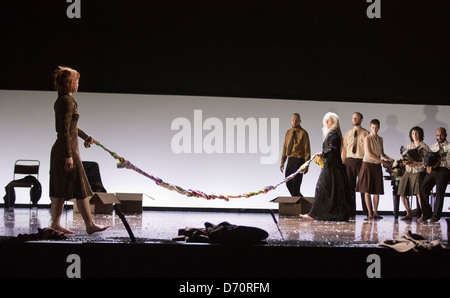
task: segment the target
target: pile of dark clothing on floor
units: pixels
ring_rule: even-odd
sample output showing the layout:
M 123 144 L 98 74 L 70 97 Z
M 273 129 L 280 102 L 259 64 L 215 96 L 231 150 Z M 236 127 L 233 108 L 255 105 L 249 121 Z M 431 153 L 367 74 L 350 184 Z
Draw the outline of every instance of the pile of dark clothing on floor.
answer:
M 255 244 L 262 243 L 268 237 L 268 233 L 260 228 L 244 226 L 233 225 L 227 222 L 223 222 L 217 225 L 206 222 L 205 224 L 205 228 L 191 228 L 179 229 L 178 236 L 171 240 L 175 241 L 198 242 L 203 243 L 228 244 Z
M 64 233 L 47 227 L 43 229 L 39 228 L 38 227 L 38 232 L 34 234 L 20 234 L 15 238 L 11 239 L 12 241 L 23 242 L 27 241 L 48 240 L 64 240 L 68 238 Z

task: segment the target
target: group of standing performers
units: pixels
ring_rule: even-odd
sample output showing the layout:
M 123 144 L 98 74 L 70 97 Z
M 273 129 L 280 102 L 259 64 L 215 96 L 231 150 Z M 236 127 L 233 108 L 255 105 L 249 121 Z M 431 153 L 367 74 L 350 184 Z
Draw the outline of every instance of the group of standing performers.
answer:
M 377 134 L 381 126 L 379 120 L 375 119 L 370 121 L 370 131 L 362 128 L 363 116 L 359 111 L 352 114 L 352 123 L 353 127 L 342 136 L 338 115 L 328 112 L 323 119 L 323 135 L 322 152 L 317 153 L 323 160 L 323 167 L 319 176 L 315 191 L 314 201 L 311 211 L 307 214 L 299 214 L 302 219 L 317 220 L 345 221 L 355 217 L 356 211 L 356 192 L 360 193 L 363 211 L 366 216 L 366 220 L 383 218 L 378 214 L 378 207 L 380 196 L 384 194 L 382 167 L 389 168 L 395 160 L 384 153 L 383 138 Z M 406 216 L 401 219 L 411 220 L 414 214 L 411 210 L 407 196 L 417 195 L 422 214 L 417 222 L 438 221 L 441 216 L 446 188 L 450 177 L 450 144 L 446 139 L 447 135 L 445 128 L 437 128 L 436 133 L 437 143 L 430 148 L 423 142 L 424 134 L 422 127 L 414 126 L 409 133 L 410 142 L 406 149 L 420 148 L 423 159 L 428 152 L 439 152 L 441 161 L 431 165 L 425 165 L 424 160 L 412 162 L 405 165 L 405 171 L 399 183 L 398 194 L 401 198 L 406 210 Z M 301 120 L 299 113 L 294 113 L 291 119 L 292 128 L 287 131 L 283 147 L 280 168 L 282 172 L 287 159 L 287 164 L 285 172 L 286 177 L 295 172 L 311 156 L 309 138 L 308 133 L 300 126 Z M 300 173 L 286 184 L 292 196 L 301 196 L 300 189 L 303 174 Z M 431 190 L 436 185 L 436 202 L 433 210 L 429 201 Z M 307 169 L 302 173 L 307 174 Z
M 314 203 L 310 212 L 299 216 L 306 219 L 345 221 L 355 216 L 356 208 L 355 191 L 360 192 L 364 210 L 368 219 L 380 219 L 377 210 L 380 195 L 384 193 L 383 187 L 382 166 L 388 167 L 393 160 L 384 153 L 382 137 L 377 134 L 381 124 L 374 118 L 370 123 L 370 132 L 360 127 L 363 120 L 362 114 L 355 112 L 352 117 L 353 128 L 342 136 L 338 115 L 328 112 L 323 119 L 323 137 L 322 152 L 317 154 L 323 159 L 323 166 L 316 186 Z M 76 70 L 66 67 L 59 67 L 54 73 L 54 85 L 59 94 L 54 106 L 57 138 L 52 148 L 50 162 L 50 187 L 52 228 L 65 233 L 74 233 L 60 225 L 61 216 L 65 201 L 75 198 L 86 227 L 87 234 L 103 231 L 109 227 L 95 224 L 90 211 L 89 200 L 93 194 L 81 161 L 77 139 L 93 140 L 78 127 L 79 114 L 76 101 L 72 96 L 78 89 L 80 75 Z M 427 151 L 441 152 L 441 161 L 434 165 L 424 166 L 424 161 L 406 165 L 406 172 L 400 183 L 399 194 L 402 198 L 407 212 L 405 219 L 410 219 L 412 215 L 406 196 L 411 195 L 419 195 L 422 212 L 421 221 L 431 220 L 435 221 L 440 219 L 446 187 L 449 179 L 450 155 L 450 145 L 446 139 L 447 134 L 444 128 L 439 128 L 436 133 L 438 143 L 429 148 L 423 141 L 423 130 L 419 127 L 413 127 L 410 133 L 411 142 L 407 148 L 421 147 Z M 280 169 L 284 171 L 284 165 L 287 159 L 285 173 L 286 177 L 297 171 L 311 156 L 308 132 L 302 128 L 300 114 L 292 114 L 291 122 L 292 128 L 287 131 L 283 148 Z M 286 184 L 292 196 L 301 196 L 300 189 L 303 174 L 298 174 Z M 436 204 L 433 212 L 428 200 L 431 190 L 436 184 Z M 371 198 L 373 194 L 373 205 Z

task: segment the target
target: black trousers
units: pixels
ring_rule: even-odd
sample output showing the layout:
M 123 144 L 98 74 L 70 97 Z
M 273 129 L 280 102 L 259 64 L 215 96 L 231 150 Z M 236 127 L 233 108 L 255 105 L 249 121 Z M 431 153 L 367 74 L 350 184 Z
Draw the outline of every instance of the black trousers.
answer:
M 351 199 L 352 206 L 351 206 L 353 214 L 350 214 L 350 216 L 355 216 L 356 212 L 356 185 L 359 174 L 362 164 L 362 159 L 350 158 L 346 158 L 344 164 L 346 168 L 346 171 L 348 179 L 349 186 L 352 198 Z M 363 212 L 366 216 L 367 214 L 367 207 L 365 203 L 364 193 L 360 193 L 362 208 L 363 206 Z
M 300 173 L 297 175 L 292 179 L 286 183 L 286 185 L 292 197 L 293 196 L 302 196 L 300 190 L 301 185 L 303 177 L 303 174 Z M 285 171 L 285 177 L 287 177 L 292 174 L 294 173 L 305 163 L 305 159 L 293 157 L 288 157 L 287 165 Z
M 443 207 L 446 189 L 450 176 L 449 170 L 444 167 L 439 167 L 432 170 L 430 174 L 427 174 L 422 182 L 420 192 L 420 197 L 422 209 L 423 217 L 426 219 L 432 218 L 438 220 L 440 219 Z M 429 202 L 429 198 L 431 191 L 434 186 L 436 186 L 436 200 L 433 211 L 431 206 Z

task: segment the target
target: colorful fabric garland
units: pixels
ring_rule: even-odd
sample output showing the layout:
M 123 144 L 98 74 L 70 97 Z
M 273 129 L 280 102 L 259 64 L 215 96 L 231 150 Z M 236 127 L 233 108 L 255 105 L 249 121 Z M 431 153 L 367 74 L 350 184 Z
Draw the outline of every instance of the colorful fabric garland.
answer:
M 323 162 L 320 155 L 316 154 L 309 160 L 302 165 L 296 172 L 290 175 L 274 186 L 271 185 L 267 186 L 260 190 L 253 192 L 249 192 L 239 195 L 221 195 L 207 194 L 201 191 L 190 189 L 186 190 L 179 186 L 168 183 L 157 177 L 155 177 L 145 172 L 114 152 L 103 146 L 100 142 L 89 136 L 86 140 L 84 144 L 86 148 L 90 147 L 91 141 L 106 151 L 114 158 L 118 160 L 117 168 L 124 168 L 133 170 L 142 175 L 154 181 L 157 185 L 189 197 L 201 197 L 208 200 L 217 199 L 222 199 L 228 202 L 230 198 L 247 198 L 261 194 L 265 194 L 272 190 L 276 189 L 280 185 L 287 182 L 292 179 L 298 174 L 304 172 L 308 167 L 311 161 L 313 160 L 323 168 Z

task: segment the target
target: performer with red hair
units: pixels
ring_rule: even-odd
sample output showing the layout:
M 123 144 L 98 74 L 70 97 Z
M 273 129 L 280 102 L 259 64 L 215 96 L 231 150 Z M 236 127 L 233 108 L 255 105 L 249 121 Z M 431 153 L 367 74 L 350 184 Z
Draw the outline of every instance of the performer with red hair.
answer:
M 88 234 L 104 230 L 109 227 L 98 226 L 94 223 L 91 214 L 89 201 L 93 194 L 82 163 L 80 156 L 77 137 L 87 140 L 88 135 L 78 128 L 78 124 L 79 114 L 77 108 L 77 103 L 72 96 L 78 89 L 80 74 L 75 70 L 68 67 L 58 67 L 54 76 L 54 82 L 55 88 L 58 92 L 58 97 L 54 105 L 55 115 L 55 126 L 57 134 L 57 139 L 52 148 L 50 162 L 50 187 L 52 228 L 59 231 L 70 234 L 75 232 L 64 228 L 60 224 L 61 216 L 65 201 L 75 198 L 77 203 L 78 208 L 86 225 L 86 230 Z

